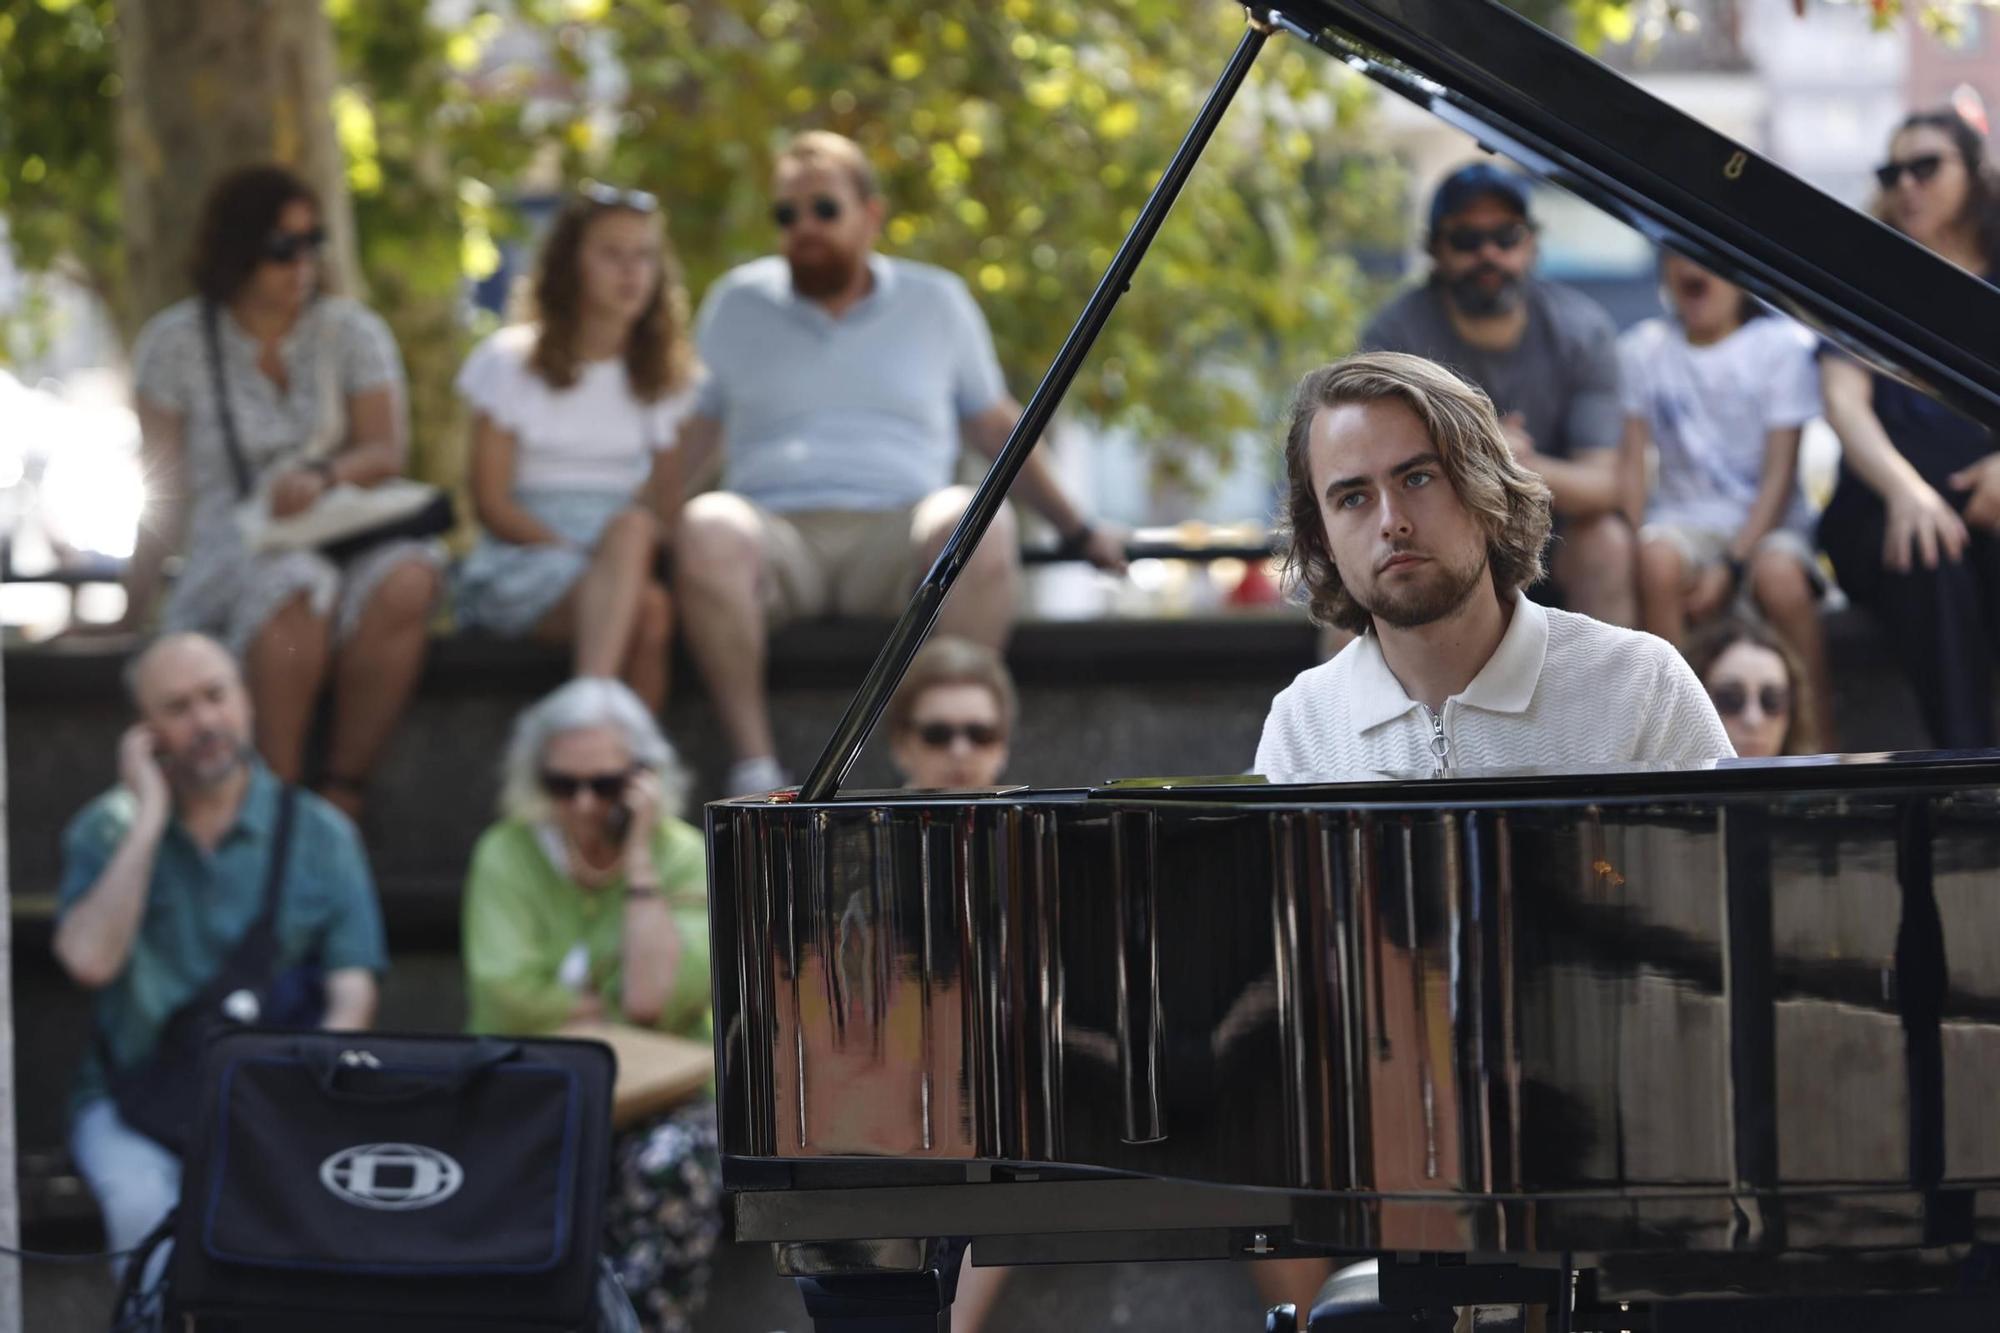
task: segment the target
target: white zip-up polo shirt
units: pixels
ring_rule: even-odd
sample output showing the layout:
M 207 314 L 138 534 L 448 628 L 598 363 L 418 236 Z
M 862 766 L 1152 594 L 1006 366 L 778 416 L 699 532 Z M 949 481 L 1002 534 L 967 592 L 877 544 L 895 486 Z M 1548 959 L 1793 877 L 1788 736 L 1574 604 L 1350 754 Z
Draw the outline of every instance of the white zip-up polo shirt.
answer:
M 1436 714 L 1408 696 L 1385 662 L 1376 635 L 1365 632 L 1329 661 L 1303 672 L 1273 700 L 1252 769 L 1275 783 L 1361 781 L 1510 772 L 1556 773 L 1606 768 L 1699 769 L 1735 755 L 1726 732 L 1697 676 L 1674 649 L 1656 636 L 1608 625 L 1585 616 L 1541 607 L 1516 591 L 1512 621 L 1491 658 L 1471 682 Z

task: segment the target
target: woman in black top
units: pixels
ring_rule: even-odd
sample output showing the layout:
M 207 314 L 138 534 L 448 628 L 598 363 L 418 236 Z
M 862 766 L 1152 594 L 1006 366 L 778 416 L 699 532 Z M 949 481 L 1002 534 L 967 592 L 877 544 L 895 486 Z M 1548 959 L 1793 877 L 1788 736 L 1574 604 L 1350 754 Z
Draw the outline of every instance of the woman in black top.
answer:
M 1822 387 L 1826 416 L 1842 442 L 1841 476 L 1818 533 L 1847 593 L 1886 623 L 1914 687 L 1934 744 L 1948 749 L 1993 746 L 1992 687 L 2000 605 L 2000 457 L 1992 431 L 1896 380 L 1877 374 L 1836 352 L 1822 355 Z M 1878 168 L 1877 216 L 1942 257 L 1991 281 L 2000 262 L 2000 180 L 1981 134 L 1953 111 L 1912 114 L 1892 136 L 1888 161 Z

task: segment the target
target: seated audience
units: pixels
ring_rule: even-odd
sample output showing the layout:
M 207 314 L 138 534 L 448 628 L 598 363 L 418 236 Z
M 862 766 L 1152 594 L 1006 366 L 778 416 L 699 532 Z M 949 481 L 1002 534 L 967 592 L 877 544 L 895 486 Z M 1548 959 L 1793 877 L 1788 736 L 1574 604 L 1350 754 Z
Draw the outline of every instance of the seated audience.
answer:
M 575 674 L 622 679 L 657 713 L 667 694 L 671 606 L 658 574 L 661 527 L 644 494 L 657 454 L 672 444 L 679 418 L 691 401 L 692 355 L 677 264 L 654 196 L 587 185 L 560 213 L 542 247 L 535 282 L 535 322 L 503 329 L 484 340 L 469 357 L 456 382 L 473 411 L 471 491 L 484 535 L 459 570 L 454 599 L 461 623 L 508 637 L 529 635 L 572 643 Z
M 1619 338 L 1629 467 L 1634 477 L 1644 477 L 1647 446 L 1656 449 L 1657 468 L 1645 501 L 1639 558 L 1642 627 L 1679 646 L 1690 626 L 1723 613 L 1740 597 L 1799 649 L 1815 684 L 1814 697 L 1827 701 L 1825 651 L 1818 607 L 1824 588 L 1810 534 L 1812 516 L 1796 481 L 1802 427 L 1819 414 L 1818 382 L 1808 335 L 1788 321 L 1770 315 L 1742 290 L 1681 255 L 1663 252 L 1659 269 L 1671 318 L 1645 320 Z M 1821 733 L 1830 731 L 1829 718 L 1814 719 Z
M 1533 276 L 1538 250 L 1526 180 L 1485 163 L 1472 163 L 1447 176 L 1431 198 L 1427 246 L 1433 267 L 1427 280 L 1380 311 L 1362 335 L 1361 349 L 1406 352 L 1443 363 L 1485 391 L 1501 414 L 1506 441 L 1518 463 L 1541 478 L 1552 493 L 1556 541 L 1551 557 L 1552 581 L 1564 606 L 1622 627 L 1636 624 L 1634 535 L 1622 509 L 1625 499 L 1619 445 L 1622 431 L 1614 325 L 1606 312 L 1583 294 Z
M 1843 589 L 1884 623 L 1910 679 L 1934 744 L 1946 748 L 1992 747 L 1995 651 L 1990 627 L 2000 590 L 2000 463 L 1993 431 L 1904 383 L 1828 349 L 1820 357 L 1825 416 L 1843 443 L 1839 480 L 1818 532 Z M 1888 158 L 1878 169 L 1877 216 L 1950 262 L 1991 282 L 2000 280 L 2000 178 L 1981 135 L 1953 111 L 1910 115 L 1892 136 Z
M 722 489 L 690 499 L 677 519 L 676 590 L 689 644 L 735 758 L 724 788 L 733 795 L 785 784 L 763 692 L 767 626 L 801 617 L 897 614 L 959 520 L 971 493 L 950 484 L 962 437 L 985 455 L 997 453 L 1020 414 L 1004 383 L 986 323 L 962 281 L 942 270 L 873 253 L 887 211 L 872 169 L 858 145 L 834 133 L 803 134 L 778 156 L 772 208 L 782 253 L 746 264 L 719 278 L 705 298 L 695 329 L 706 375 L 674 460 L 684 478 L 699 478 L 720 452 Z M 1018 541 L 1012 512 L 1003 510 L 964 569 L 938 621 L 940 630 L 999 648 L 1009 633 L 1019 584 Z M 1053 523 L 1068 550 L 1107 570 L 1123 569 L 1122 533 L 1082 517 L 1033 455 L 1020 475 L 1021 494 Z
M 277 778 L 298 781 L 321 690 L 331 680 L 334 701 L 319 789 L 350 814 L 359 813 L 368 776 L 415 686 L 426 651 L 428 622 L 441 586 L 442 547 L 433 542 L 388 539 L 340 561 L 313 550 L 253 550 L 253 536 L 265 522 L 303 514 L 336 486 L 368 488 L 401 475 L 406 455 L 404 384 L 399 352 L 384 321 L 352 300 L 325 293 L 320 258 L 326 235 L 318 199 L 304 182 L 280 167 L 237 170 L 210 191 L 194 251 L 192 277 L 197 294 L 157 314 L 142 331 L 133 358 L 147 490 L 160 507 L 147 514 L 128 573 L 125 628 L 144 628 L 160 593 L 164 558 L 177 551 L 186 559 L 163 609 L 164 628 L 214 633 L 241 661 L 256 710 L 257 746 Z
M 606 1020 L 702 1039 L 709 1035 L 709 950 L 704 843 L 701 831 L 678 818 L 684 782 L 673 750 L 636 694 L 616 680 L 585 678 L 566 684 L 525 712 L 515 725 L 502 772 L 501 819 L 483 834 L 473 852 L 463 899 L 463 946 L 472 1032 L 541 1035 L 573 1021 Z M 685 1331 L 705 1297 L 710 1262 L 720 1233 L 719 1168 L 713 1103 L 704 1098 L 621 1134 L 615 1145 L 606 1252 L 649 1333 Z
M 1811 690 L 1796 653 L 1781 637 L 1753 621 L 1725 615 L 1696 631 L 1685 649 L 1688 661 L 1706 688 L 1739 757 L 1754 758 L 1820 753 L 1823 749 L 1814 728 Z
M 998 653 L 979 643 L 947 635 L 932 638 L 915 656 L 885 712 L 892 760 L 908 789 L 955 790 L 994 786 L 1005 766 L 1018 702 L 1011 676 Z
M 367 861 L 352 823 L 324 800 L 282 784 L 251 748 L 253 709 L 236 664 L 221 644 L 200 634 L 181 633 L 158 640 L 133 662 L 128 680 L 140 720 L 123 734 L 118 753 L 119 786 L 86 806 L 65 830 L 54 953 L 74 981 L 97 993 L 93 1037 L 76 1080 L 71 1127 L 72 1155 L 101 1207 L 109 1249 L 126 1251 L 142 1241 L 179 1200 L 182 1143 L 171 1122 L 186 1126 L 195 1113 L 197 1040 L 222 1013 L 226 986 L 231 1017 L 277 1026 L 317 1024 L 333 1029 L 365 1029 L 372 1021 L 387 949 Z M 259 918 L 268 884 L 275 884 L 275 956 L 242 957 L 241 945 Z M 238 986 L 259 997 L 258 1013 L 242 1013 Z

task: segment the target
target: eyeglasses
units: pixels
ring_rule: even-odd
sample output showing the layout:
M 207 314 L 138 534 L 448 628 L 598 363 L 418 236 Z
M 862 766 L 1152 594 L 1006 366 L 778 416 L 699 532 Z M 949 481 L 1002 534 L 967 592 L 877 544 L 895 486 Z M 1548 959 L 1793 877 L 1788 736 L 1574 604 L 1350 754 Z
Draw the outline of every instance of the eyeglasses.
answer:
M 303 256 L 315 256 L 328 239 L 324 228 L 316 226 L 303 232 L 277 231 L 267 236 L 261 248 L 262 257 L 271 262 L 288 265 Z
M 1918 183 L 1926 183 L 1936 176 L 1943 164 L 1943 155 L 1936 153 L 1930 153 L 1903 160 L 1891 160 L 1875 168 L 1874 174 L 1883 190 L 1894 190 L 1905 171 Z
M 1724 716 L 1738 716 L 1747 709 L 1752 696 L 1747 687 L 1738 682 L 1723 682 L 1710 689 L 1711 699 L 1718 713 Z M 1791 700 L 1789 689 L 1779 685 L 1764 685 L 1755 692 L 1755 699 L 1765 716 L 1782 716 L 1789 711 Z
M 810 210 L 813 217 L 822 222 L 830 223 L 839 218 L 843 210 L 840 202 L 830 196 L 818 195 L 810 201 Z M 788 230 L 797 224 L 802 215 L 796 204 L 787 201 L 776 204 L 772 212 L 774 222 L 780 229 Z
M 578 195 L 592 203 L 609 208 L 623 208 L 642 213 L 653 213 L 659 208 L 657 196 L 644 191 L 616 187 L 593 181 L 587 180 L 580 183 L 577 188 Z
M 1000 727 L 982 723 L 955 724 L 946 722 L 914 723 L 911 730 L 925 747 L 933 749 L 947 749 L 961 736 L 975 749 L 989 748 L 999 743 L 1002 738 Z
M 1528 223 L 1516 221 L 1485 229 L 1466 226 L 1452 228 L 1443 233 L 1442 238 L 1446 246 L 1455 252 L 1463 254 L 1474 254 L 1490 243 L 1503 252 L 1518 248 L 1532 233 L 1532 227 Z
M 586 775 L 568 774 L 544 770 L 539 777 L 544 793 L 558 802 L 571 802 L 586 788 L 601 802 L 614 802 L 622 797 L 632 777 L 632 771 Z

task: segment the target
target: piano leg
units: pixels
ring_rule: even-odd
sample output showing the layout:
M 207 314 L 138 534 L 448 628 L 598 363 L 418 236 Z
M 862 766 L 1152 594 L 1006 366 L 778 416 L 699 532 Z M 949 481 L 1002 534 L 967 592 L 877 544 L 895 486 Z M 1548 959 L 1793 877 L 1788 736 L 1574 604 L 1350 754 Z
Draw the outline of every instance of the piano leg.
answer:
M 794 1278 L 815 1333 L 950 1333 L 951 1309 L 966 1244 L 962 1238 L 789 1244 L 776 1246 L 779 1273 Z

